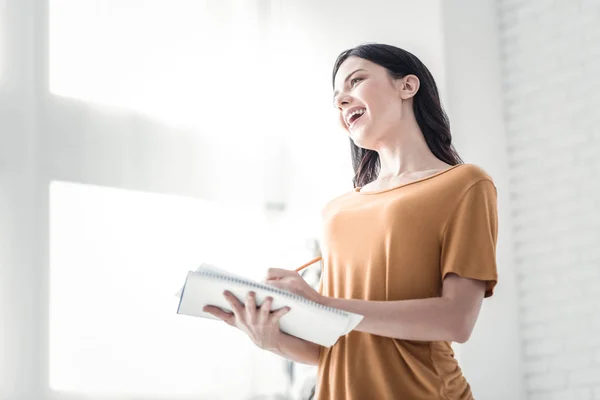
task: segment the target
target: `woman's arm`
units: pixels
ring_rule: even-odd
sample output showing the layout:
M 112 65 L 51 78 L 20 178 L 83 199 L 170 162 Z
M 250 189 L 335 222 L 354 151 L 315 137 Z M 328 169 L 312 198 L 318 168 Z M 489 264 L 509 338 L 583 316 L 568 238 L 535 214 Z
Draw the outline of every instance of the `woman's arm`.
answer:
M 455 274 L 449 273 L 443 281 L 442 296 L 438 298 L 432 298 L 396 301 L 371 301 L 333 298 L 321 295 L 308 285 L 296 271 L 272 268 L 268 270 L 266 281 L 274 286 L 290 291 L 322 304 L 363 315 L 363 319 L 355 330 L 372 334 L 400 339 L 426 341 L 451 341 L 461 343 L 466 342 L 470 336 L 478 316 L 484 296 L 486 285 L 484 281 L 463 278 Z
M 463 278 L 454 274 L 450 274 L 444 279 L 442 297 L 434 298 L 394 301 L 372 301 L 340 299 L 328 297 L 323 297 L 319 300 L 325 305 L 364 315 L 363 319 L 356 329 L 358 331 L 389 337 L 408 340 L 431 341 L 451 341 L 461 343 L 466 342 L 470 336 L 478 316 L 485 290 L 485 282 Z
M 321 346 L 317 344 L 303 340 L 285 333 L 281 332 L 275 348 L 266 349 L 280 356 L 292 361 L 304 364 L 313 365 L 317 365 L 319 358 Z

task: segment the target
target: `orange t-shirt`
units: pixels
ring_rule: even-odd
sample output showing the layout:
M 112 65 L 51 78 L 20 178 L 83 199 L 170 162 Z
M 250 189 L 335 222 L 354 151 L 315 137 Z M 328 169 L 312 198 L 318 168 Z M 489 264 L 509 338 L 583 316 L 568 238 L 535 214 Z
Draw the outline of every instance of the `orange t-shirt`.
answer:
M 491 177 L 477 165 L 459 164 L 430 176 L 390 189 L 373 192 L 362 192 L 356 189 L 329 202 L 323 210 L 323 253 L 324 267 L 319 290 L 324 295 L 337 298 L 388 301 L 441 297 L 443 279 L 448 273 L 488 282 L 485 297 L 491 296 L 497 280 L 496 259 L 497 223 L 497 192 Z M 470 388 L 459 367 L 449 342 L 408 341 L 354 331 L 342 337 L 331 348 L 322 348 L 318 365 L 317 400 L 434 400 L 467 400 L 473 398 Z

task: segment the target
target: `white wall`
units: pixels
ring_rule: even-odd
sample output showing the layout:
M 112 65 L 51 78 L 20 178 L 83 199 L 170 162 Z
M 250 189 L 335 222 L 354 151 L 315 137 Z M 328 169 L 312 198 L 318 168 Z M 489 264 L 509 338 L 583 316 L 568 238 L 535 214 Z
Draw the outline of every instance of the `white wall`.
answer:
M 598 175 L 600 171 L 600 112 L 600 1 L 551 1 L 499 0 L 499 8 L 502 51 L 502 71 L 510 171 L 510 192 L 513 208 L 515 256 L 521 302 L 520 327 L 523 338 L 525 377 L 529 399 L 536 400 L 600 399 L 600 186 Z
M 18 7 L 14 7 L 16 2 L 2 2 L 2 22 L 8 29 L 2 37 L 4 52 L 1 57 L 3 86 L 0 91 L 0 305 L 0 373 L 2 377 L 0 384 L 0 398 L 15 400 L 36 398 L 42 373 L 39 367 L 41 345 L 38 332 L 43 329 L 44 322 L 40 317 L 38 310 L 44 298 L 40 293 L 42 278 L 39 274 L 38 262 L 42 259 L 43 249 L 40 232 L 44 225 L 40 223 L 43 212 L 44 199 L 40 197 L 44 190 L 38 179 L 38 150 L 37 119 L 38 103 L 34 96 L 40 82 L 34 78 L 33 68 L 38 60 L 33 44 L 33 37 L 36 31 L 34 18 L 28 17 L 31 3 L 25 2 Z
M 465 160 L 482 166 L 493 178 L 498 189 L 499 235 L 497 249 L 497 257 L 499 281 L 493 297 L 485 300 L 476 327 L 470 340 L 459 348 L 461 365 L 473 388 L 475 398 L 489 400 L 524 399 L 521 362 L 521 346 L 518 328 L 518 305 L 515 263 L 513 256 L 512 222 L 509 177 L 507 173 L 508 160 L 503 110 L 497 13 L 494 0 L 449 0 L 444 2 L 444 33 L 448 112 L 458 152 Z

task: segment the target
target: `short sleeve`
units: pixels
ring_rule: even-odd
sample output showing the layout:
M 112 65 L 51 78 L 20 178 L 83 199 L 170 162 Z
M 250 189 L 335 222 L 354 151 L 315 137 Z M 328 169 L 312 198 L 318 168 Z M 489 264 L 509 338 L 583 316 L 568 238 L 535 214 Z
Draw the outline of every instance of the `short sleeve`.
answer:
M 448 273 L 454 273 L 462 277 L 479 280 L 486 282 L 485 297 L 490 297 L 497 282 L 496 248 L 498 231 L 497 194 L 496 187 L 490 179 L 483 179 L 472 185 L 462 196 L 452 213 L 443 232 L 441 248 L 441 275 L 443 280 Z

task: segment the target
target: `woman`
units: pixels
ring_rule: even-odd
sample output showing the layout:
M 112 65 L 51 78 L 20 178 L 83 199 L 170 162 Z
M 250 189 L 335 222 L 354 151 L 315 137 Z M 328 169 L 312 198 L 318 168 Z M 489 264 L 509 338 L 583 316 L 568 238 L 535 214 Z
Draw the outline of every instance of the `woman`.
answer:
M 246 332 L 258 346 L 298 362 L 318 365 L 317 396 L 318 400 L 423 399 L 467 400 L 474 397 L 455 359 L 450 343 L 467 341 L 475 325 L 483 298 L 491 296 L 497 280 L 495 253 L 497 234 L 496 188 L 491 178 L 478 166 L 463 163 L 452 146 L 448 119 L 442 108 L 435 82 L 427 68 L 411 53 L 389 45 L 367 44 L 342 52 L 336 61 L 333 72 L 334 100 L 342 125 L 349 134 L 355 173 L 354 190 L 332 200 L 323 210 L 323 249 L 324 269 L 318 292 L 314 290 L 294 271 L 269 269 L 267 282 L 326 305 L 361 314 L 365 317 L 354 331 L 343 337 L 331 348 L 324 348 L 280 332 L 278 322 L 287 309 L 270 312 L 270 302 L 265 302 L 258 310 L 252 293 L 243 303 L 225 294 L 235 313 L 228 314 L 209 306 L 205 310 Z

